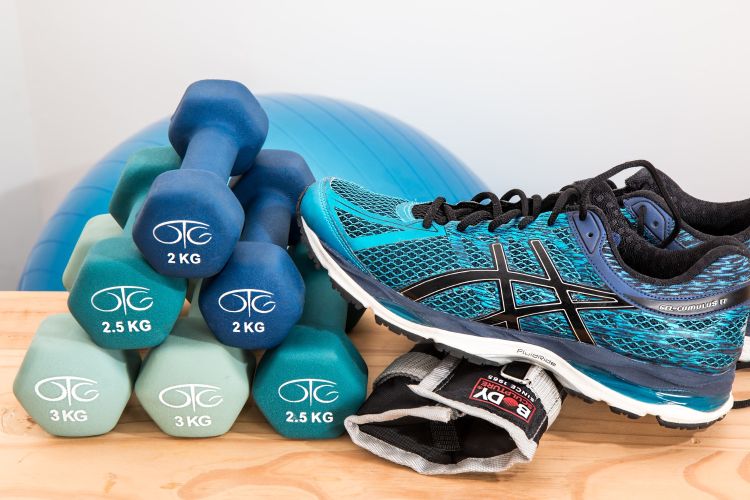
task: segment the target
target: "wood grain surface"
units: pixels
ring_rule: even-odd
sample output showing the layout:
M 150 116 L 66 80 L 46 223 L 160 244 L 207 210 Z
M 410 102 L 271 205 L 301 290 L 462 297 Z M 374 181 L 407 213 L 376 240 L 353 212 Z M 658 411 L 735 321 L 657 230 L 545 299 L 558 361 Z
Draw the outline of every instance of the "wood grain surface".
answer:
M 589 405 L 569 397 L 560 418 L 543 438 L 534 462 L 502 474 L 426 477 L 380 459 L 352 445 L 346 436 L 329 441 L 293 441 L 276 435 L 251 403 L 247 406 L 229 434 L 219 438 L 194 440 L 171 438 L 160 433 L 135 400 L 131 401 L 115 431 L 103 437 L 70 439 L 50 437 L 29 418 L 12 394 L 12 381 L 35 329 L 46 314 L 65 311 L 65 293 L 0 292 L 0 498 L 237 498 L 451 498 L 639 498 L 750 498 L 750 409 L 734 411 L 722 421 L 704 431 L 683 431 L 663 429 L 651 418 L 632 420 L 613 414 L 602 404 Z M 351 336 L 369 364 L 371 380 L 397 355 L 409 349 L 412 343 L 377 326 L 368 313 Z M 740 373 L 736 384 L 736 397 L 750 396 L 750 374 Z

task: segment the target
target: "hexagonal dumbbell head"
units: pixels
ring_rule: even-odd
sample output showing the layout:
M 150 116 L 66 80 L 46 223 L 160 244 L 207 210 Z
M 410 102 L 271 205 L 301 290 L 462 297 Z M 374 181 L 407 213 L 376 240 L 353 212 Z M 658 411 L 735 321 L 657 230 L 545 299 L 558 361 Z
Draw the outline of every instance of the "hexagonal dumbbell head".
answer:
M 275 430 L 286 437 L 310 439 L 332 438 L 344 433 L 343 421 L 360 407 L 366 397 L 367 379 L 367 366 L 343 330 L 346 320 L 347 306 L 344 300 L 333 290 L 327 272 L 315 269 L 301 245 L 295 249 L 295 260 L 305 280 L 306 293 L 303 317 L 279 347 L 267 351 L 259 363 L 253 387 L 253 394 L 256 404 Z
M 183 158 L 181 170 L 162 174 L 154 183 L 134 228 L 134 240 L 150 264 L 162 274 L 191 278 L 212 276 L 220 271 L 228 259 L 240 235 L 244 214 L 240 204 L 227 186 L 228 176 L 242 173 L 249 168 L 265 140 L 268 129 L 268 119 L 258 102 L 246 87 L 236 82 L 217 80 L 206 80 L 194 83 L 188 88 L 171 121 L 169 135 L 171 143 Z
M 255 360 L 252 354 L 220 344 L 215 338 L 200 317 L 189 317 L 178 320 L 174 330 L 164 343 L 149 352 L 135 386 L 136 395 L 144 408 L 164 433 L 180 437 L 209 437 L 224 434 L 230 429 L 249 397 L 251 380 L 255 367 Z
M 95 216 L 88 220 L 77 241 L 62 277 L 63 285 L 67 291 L 72 288 L 79 271 L 91 247 L 97 242 L 105 239 L 119 237 L 122 233 L 122 229 L 111 215 L 109 213 Z
M 109 212 L 124 229 L 120 237 L 101 240 L 91 247 L 71 288 L 68 303 L 71 313 L 97 344 L 105 348 L 132 349 L 151 347 L 159 344 L 167 336 L 183 307 L 187 280 L 159 275 L 143 258 L 130 237 L 132 222 L 153 179 L 161 173 L 179 166 L 179 157 L 168 147 L 140 151 L 131 157 L 114 192 Z
M 200 297 L 200 307 L 208 325 L 222 343 L 247 349 L 266 349 L 277 346 L 285 337 L 302 313 L 304 298 L 304 283 L 287 250 L 287 243 L 295 215 L 295 207 L 301 193 L 314 179 L 306 163 L 298 154 L 287 151 L 265 150 L 259 153 L 252 168 L 235 186 L 234 192 L 245 207 L 246 215 L 242 238 L 221 273 L 205 281 Z
M 115 426 L 129 399 L 140 362 L 137 352 L 128 352 L 113 350 L 104 350 L 96 346 L 70 315 L 58 314 L 46 318 L 40 326 L 27 352 L 14 382 L 13 390 L 16 397 L 32 418 L 51 435 L 76 437 L 100 435 L 110 431 Z

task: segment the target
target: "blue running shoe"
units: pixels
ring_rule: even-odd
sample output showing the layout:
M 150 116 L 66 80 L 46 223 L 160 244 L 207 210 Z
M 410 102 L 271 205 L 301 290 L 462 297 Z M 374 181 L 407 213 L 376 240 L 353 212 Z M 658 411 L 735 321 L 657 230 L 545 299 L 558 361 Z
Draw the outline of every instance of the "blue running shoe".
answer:
M 720 203 L 698 199 L 685 192 L 674 180 L 645 160 L 629 162 L 631 167 L 643 167 L 640 171 L 626 180 L 625 187 L 616 191 L 624 214 L 641 235 L 654 244 L 673 249 L 691 248 L 719 236 L 732 236 L 750 248 L 750 199 Z M 743 349 L 739 359 L 738 367 L 750 368 L 750 332 L 746 332 Z M 678 215 L 671 213 L 666 201 L 660 194 L 662 189 L 666 189 L 669 197 L 678 211 Z M 674 240 L 668 240 L 669 234 L 675 234 Z M 661 189 L 657 184 L 657 179 L 663 183 Z M 649 167 L 656 172 L 656 177 L 649 171 Z M 676 232 L 675 225 L 680 225 Z
M 470 201 L 450 205 L 442 197 L 425 204 L 374 193 L 342 179 L 326 178 L 310 186 L 299 202 L 300 224 L 313 254 L 347 298 L 373 310 L 378 321 L 411 338 L 432 340 L 441 348 L 502 365 L 514 360 L 532 362 L 554 373 L 566 389 L 589 400 L 602 400 L 618 412 L 632 416 L 655 415 L 663 426 L 700 429 L 722 418 L 732 408 L 731 386 L 750 311 L 750 252 L 733 237 L 718 237 L 689 249 L 668 251 L 648 242 L 631 227 L 607 179 L 627 166 L 619 166 L 593 179 L 542 198 L 514 190 L 501 197 L 483 192 Z

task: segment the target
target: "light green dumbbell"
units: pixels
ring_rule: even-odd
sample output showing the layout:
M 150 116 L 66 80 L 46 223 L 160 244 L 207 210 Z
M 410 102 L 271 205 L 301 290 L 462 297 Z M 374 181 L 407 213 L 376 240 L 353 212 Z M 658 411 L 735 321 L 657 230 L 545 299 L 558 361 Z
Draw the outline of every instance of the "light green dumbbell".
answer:
M 84 227 L 71 255 L 62 276 L 62 283 L 66 290 L 70 290 L 73 285 L 85 258 L 92 246 L 99 241 L 109 238 L 113 238 L 122 235 L 122 229 L 112 216 L 109 213 L 95 216 L 88 220 Z
M 135 386 L 135 393 L 141 404 L 162 431 L 170 435 L 180 437 L 210 437 L 224 434 L 231 428 L 248 399 L 256 362 L 252 353 L 221 344 L 209 329 L 200 314 L 197 299 L 200 286 L 196 286 L 191 307 L 187 317 L 178 319 L 173 330 L 164 342 L 150 351 L 144 361 Z
M 88 335 L 69 314 L 57 314 L 46 318 L 37 330 L 16 377 L 13 388 L 15 396 L 33 419 L 51 435 L 74 437 L 101 435 L 110 431 L 117 423 L 129 399 L 140 362 L 138 353 L 102 349 L 94 344 Z

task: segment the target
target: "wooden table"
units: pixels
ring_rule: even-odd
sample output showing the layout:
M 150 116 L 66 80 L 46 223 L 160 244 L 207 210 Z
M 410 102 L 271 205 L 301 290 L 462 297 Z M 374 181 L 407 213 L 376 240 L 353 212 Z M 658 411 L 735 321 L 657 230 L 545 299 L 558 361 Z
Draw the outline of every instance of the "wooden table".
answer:
M 292 441 L 276 435 L 253 406 L 249 404 L 229 434 L 219 438 L 196 440 L 170 438 L 160 433 L 135 400 L 130 403 L 116 429 L 108 435 L 94 438 L 67 439 L 50 437 L 32 421 L 12 395 L 12 382 L 32 335 L 45 314 L 65 311 L 65 293 L 0 293 L 0 498 L 150 498 L 171 497 L 189 498 L 272 497 L 310 498 L 355 497 L 389 498 L 402 497 L 443 498 L 677 498 L 750 498 L 750 409 L 735 411 L 710 429 L 694 432 L 663 429 L 651 417 L 633 421 L 613 414 L 602 404 L 588 405 L 571 397 L 565 402 L 561 417 L 544 437 L 534 462 L 501 474 L 452 477 L 426 477 L 380 459 L 352 445 L 346 436 L 329 441 Z M 372 379 L 395 357 L 410 348 L 410 341 L 379 328 L 368 314 L 351 336 L 369 364 Z M 738 374 L 737 396 L 744 397 L 750 392 L 750 374 Z

